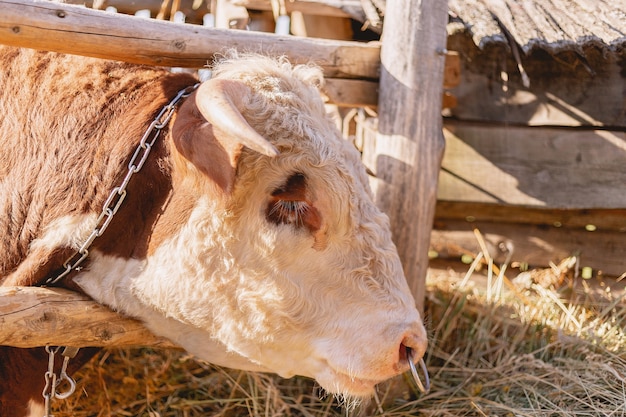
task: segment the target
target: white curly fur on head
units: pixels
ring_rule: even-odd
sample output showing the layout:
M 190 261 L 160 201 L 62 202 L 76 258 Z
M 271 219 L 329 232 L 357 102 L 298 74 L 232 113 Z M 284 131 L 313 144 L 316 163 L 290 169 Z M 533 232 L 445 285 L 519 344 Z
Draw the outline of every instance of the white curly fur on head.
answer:
M 320 68 L 312 64 L 305 64 L 293 65 L 283 56 L 276 58 L 255 54 L 231 51 L 215 62 L 213 69 L 213 78 L 239 80 L 249 87 L 253 94 L 245 99 L 246 107 L 245 117 L 253 127 L 268 121 L 285 121 L 276 125 L 277 129 L 284 128 L 286 123 L 290 122 L 295 114 L 308 115 L 312 114 L 318 117 L 327 117 L 323 102 L 320 98 L 320 90 L 324 82 L 323 74 Z M 295 134 L 303 135 L 302 126 L 288 124 L 288 128 L 296 129 Z
M 324 80 L 321 68 L 314 64 L 301 64 L 293 65 L 286 56 L 271 57 L 266 55 L 242 52 L 232 49 L 221 55 L 217 55 L 212 65 L 212 76 L 219 78 L 238 79 L 243 81 L 247 84 L 261 87 L 260 90 L 272 91 L 272 83 L 258 82 L 264 78 L 273 79 L 282 79 L 283 83 L 278 90 L 292 91 L 299 90 L 297 83 L 301 82 L 318 90 L 323 87 Z M 298 80 L 295 84 L 289 82 Z

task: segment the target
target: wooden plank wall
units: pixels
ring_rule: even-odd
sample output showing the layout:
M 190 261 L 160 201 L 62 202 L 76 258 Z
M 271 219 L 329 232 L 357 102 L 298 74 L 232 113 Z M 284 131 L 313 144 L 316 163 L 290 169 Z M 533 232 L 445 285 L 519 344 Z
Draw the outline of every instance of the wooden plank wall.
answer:
M 448 37 L 448 48 L 459 53 L 461 61 L 461 82 L 449 91 L 455 96 L 456 107 L 445 110 L 444 128 L 446 148 L 439 180 L 437 210 L 431 248 L 441 258 L 456 259 L 463 253 L 476 253 L 480 250 L 473 229 L 477 228 L 485 236 L 492 256 L 502 262 L 506 255 L 497 248 L 505 243 L 514 249 L 513 260 L 541 267 L 571 255 L 580 255 L 581 266 L 591 266 L 596 274 L 619 276 L 626 272 L 626 116 L 625 85 L 626 56 L 624 52 L 612 53 L 596 45 L 586 45 L 580 53 L 567 52 L 551 54 L 539 49 L 522 58 L 522 65 L 529 77 L 530 85 L 525 86 L 507 45 L 492 45 L 480 51 L 466 34 L 456 33 Z

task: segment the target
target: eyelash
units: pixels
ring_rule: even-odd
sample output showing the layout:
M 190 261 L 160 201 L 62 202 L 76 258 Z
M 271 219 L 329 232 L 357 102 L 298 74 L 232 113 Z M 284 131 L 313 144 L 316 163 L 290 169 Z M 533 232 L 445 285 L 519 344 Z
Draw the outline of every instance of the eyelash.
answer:
M 297 227 L 301 227 L 305 225 L 304 217 L 309 212 L 310 208 L 308 204 L 304 201 L 280 200 L 276 200 L 272 205 L 268 213 L 269 217 L 274 219 L 277 223 L 288 224 L 292 224 Z

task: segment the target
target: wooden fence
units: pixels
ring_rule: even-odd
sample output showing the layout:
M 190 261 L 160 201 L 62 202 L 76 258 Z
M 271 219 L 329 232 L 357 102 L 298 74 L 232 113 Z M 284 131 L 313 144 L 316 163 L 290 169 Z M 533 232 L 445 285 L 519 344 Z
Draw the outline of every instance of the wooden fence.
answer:
M 0 0 L 0 43 L 156 65 L 197 68 L 205 65 L 213 54 L 228 46 L 254 51 L 286 54 L 294 62 L 315 61 L 325 72 L 329 102 L 345 107 L 370 107 L 370 116 L 360 118 L 357 131 L 365 131 L 359 143 L 365 164 L 377 176 L 371 180 L 380 206 L 390 215 L 394 235 L 411 286 L 420 306 L 423 300 L 428 251 L 439 260 L 456 262 L 464 255 L 474 256 L 481 250 L 475 236 L 475 228 L 483 234 L 490 254 L 498 263 L 507 259 L 519 265 L 542 268 L 574 254 L 597 275 L 621 276 L 626 270 L 626 116 L 623 105 L 623 63 L 618 56 L 589 49 L 586 55 L 595 68 L 591 73 L 585 65 L 564 65 L 562 55 L 546 64 L 546 57 L 537 51 L 524 62 L 531 87 L 513 70 L 517 65 L 509 50 L 477 49 L 463 33 L 449 36 L 445 53 L 445 2 L 389 1 L 384 41 L 367 43 L 212 28 L 141 19 L 62 4 L 11 0 Z M 96 308 L 80 297 L 55 290 L 4 289 L 0 301 L 0 311 L 34 302 L 41 307 L 30 311 L 27 318 L 0 314 L 0 323 L 16 323 L 15 330 L 0 343 L 30 346 L 55 342 L 57 326 Z M 163 345 L 140 331 L 136 322 L 105 318 L 87 329 L 91 345 L 127 345 L 140 340 Z M 288 11 L 346 20 L 351 16 L 346 11 L 303 0 L 287 2 Z M 249 0 L 241 4 L 261 12 L 272 14 L 270 2 Z M 152 15 L 160 13 L 161 0 L 141 0 L 136 7 L 152 9 Z M 18 330 L 23 325 L 41 326 L 35 341 Z M 128 2 L 111 0 L 106 2 L 129 14 Z M 190 21 L 202 22 L 202 13 L 189 8 Z M 410 22 L 402 11 L 420 10 Z M 62 313 L 58 305 L 70 306 L 79 310 Z M 346 39 L 343 24 L 340 30 L 335 37 Z M 190 1 L 182 0 L 179 7 L 190 8 Z M 228 15 L 220 25 L 230 26 Z M 446 148 L 441 162 L 444 132 Z
M 323 68 L 327 81 L 326 92 L 329 102 L 344 106 L 378 105 L 381 130 L 376 138 L 378 144 L 368 158 L 376 163 L 380 178 L 376 183 L 378 204 L 390 214 L 392 228 L 407 278 L 420 308 L 423 302 L 429 240 L 435 204 L 435 190 L 443 146 L 440 114 L 445 56 L 445 27 L 447 16 L 446 4 L 439 1 L 393 0 L 388 2 L 387 25 L 392 28 L 382 44 L 319 39 L 215 28 L 114 14 L 68 4 L 27 0 L 0 0 L 0 43 L 18 46 L 161 66 L 201 68 L 216 54 L 228 47 L 257 52 L 286 55 L 294 62 L 314 62 Z M 111 319 L 98 320 L 98 326 L 90 327 L 91 316 L 84 311 L 103 312 L 100 306 L 93 306 L 78 295 L 49 289 L 7 288 L 0 296 L 1 343 L 23 347 L 55 344 L 55 330 L 75 319 L 74 327 L 87 329 L 84 340 L 78 338 L 73 344 L 94 346 L 163 343 L 149 339 L 136 328 L 137 322 L 120 320 L 113 312 Z M 22 332 L 22 328 L 32 328 L 34 322 L 40 327 L 38 332 Z M 404 11 L 409 9 L 415 12 L 412 21 L 405 18 Z M 306 0 L 289 7 L 306 10 Z M 27 317 L 15 316 L 16 308 L 28 312 Z M 417 113 L 403 112 L 406 108 L 417 109 Z M 387 162 L 402 159 L 401 166 Z M 63 311 L 59 305 L 78 310 Z M 224 25 L 231 26 L 228 16 Z M 381 178 L 393 178 L 390 183 Z

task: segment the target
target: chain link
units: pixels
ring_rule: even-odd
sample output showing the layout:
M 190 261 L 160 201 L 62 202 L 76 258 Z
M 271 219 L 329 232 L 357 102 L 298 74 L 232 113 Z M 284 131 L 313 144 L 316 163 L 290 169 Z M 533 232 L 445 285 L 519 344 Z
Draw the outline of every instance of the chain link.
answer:
M 89 248 L 95 239 L 103 234 L 119 209 L 127 194 L 126 189 L 133 175 L 141 170 L 154 144 L 158 138 L 162 129 L 166 127 L 174 113 L 176 106 L 182 99 L 191 95 L 199 85 L 198 83 L 182 90 L 162 109 L 147 129 L 128 164 L 128 171 L 121 184 L 113 189 L 104 204 L 93 231 L 81 246 L 77 252 L 66 260 L 63 265 L 65 270 L 55 277 L 51 277 L 44 282 L 44 286 L 54 285 L 67 275 L 73 270 L 79 270 L 82 263 L 89 255 Z
M 61 399 L 66 399 L 74 393 L 76 388 L 76 382 L 67 373 L 67 368 L 70 359 L 74 358 L 78 352 L 80 348 L 70 347 L 56 347 L 46 346 L 45 349 L 48 354 L 48 368 L 44 376 L 45 380 L 45 386 L 42 395 L 44 399 L 44 417 L 54 417 L 51 413 L 51 401 L 56 398 Z M 55 362 L 55 355 L 61 351 L 63 358 L 61 370 L 58 377 L 54 370 Z M 64 382 L 68 383 L 68 388 L 64 391 L 60 392 L 56 389 Z
M 60 347 L 54 347 L 46 346 L 45 349 L 48 354 L 48 368 L 44 376 L 45 378 L 45 385 L 44 389 L 42 393 L 44 400 L 44 404 L 45 412 L 44 417 L 52 417 L 51 410 L 51 401 L 54 397 L 54 395 L 56 384 L 56 374 L 54 371 L 55 354 L 60 350 Z

